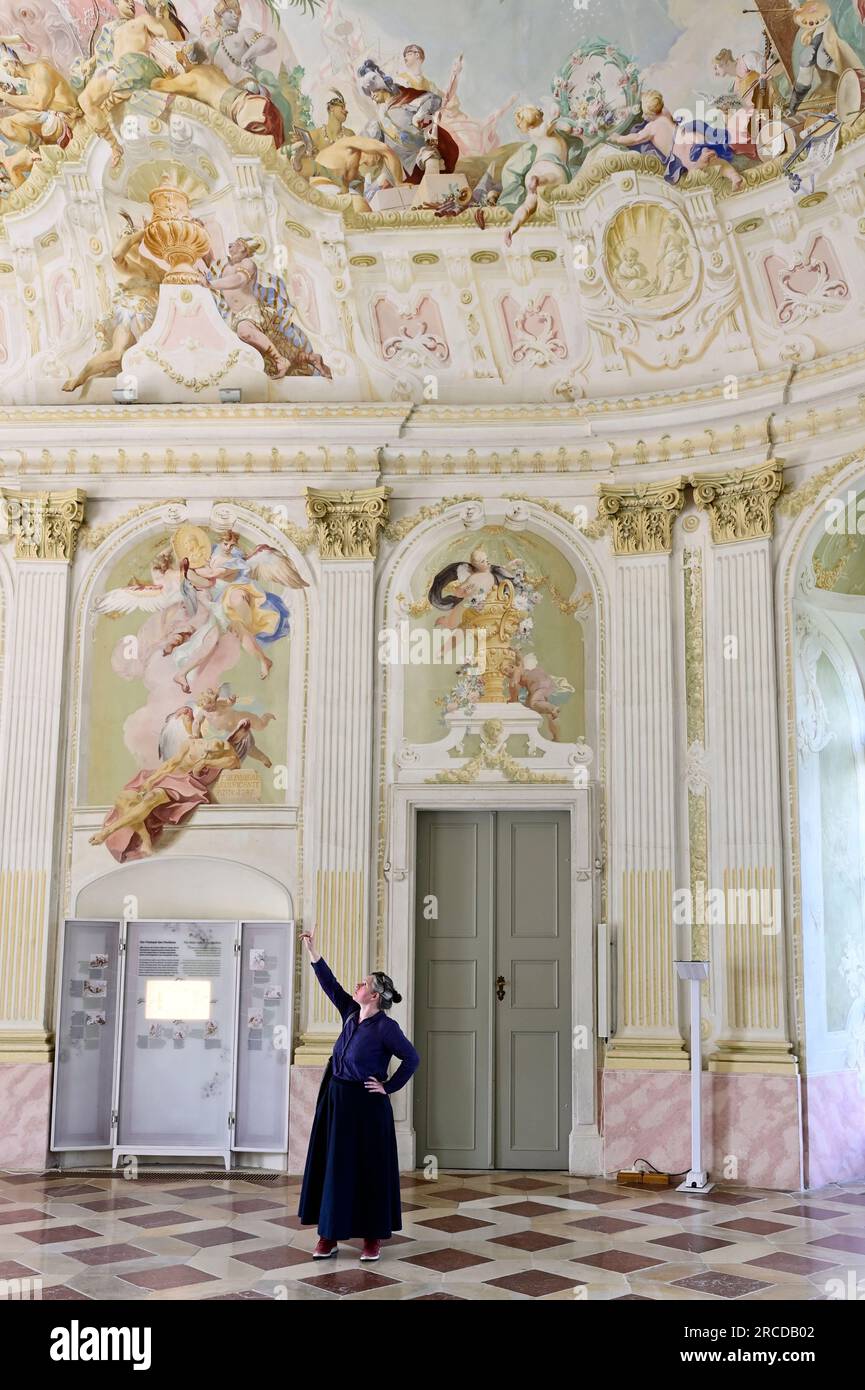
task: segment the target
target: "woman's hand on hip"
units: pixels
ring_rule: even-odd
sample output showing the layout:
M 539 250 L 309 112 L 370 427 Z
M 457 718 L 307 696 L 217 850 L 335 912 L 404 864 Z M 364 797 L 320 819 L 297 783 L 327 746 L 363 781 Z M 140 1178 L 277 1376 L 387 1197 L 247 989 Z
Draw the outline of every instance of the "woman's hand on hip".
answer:
M 387 1093 L 383 1084 L 375 1078 L 371 1077 L 364 1082 L 366 1089 L 370 1092 L 385 1094 Z

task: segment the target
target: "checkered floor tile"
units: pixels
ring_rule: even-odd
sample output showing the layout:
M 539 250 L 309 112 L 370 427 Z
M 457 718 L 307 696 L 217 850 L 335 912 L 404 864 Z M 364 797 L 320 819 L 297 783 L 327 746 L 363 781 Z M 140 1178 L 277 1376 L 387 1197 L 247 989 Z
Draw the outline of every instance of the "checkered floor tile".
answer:
M 623 1188 L 599 1179 L 581 1180 L 565 1173 L 447 1172 L 430 1182 L 418 1171 L 402 1175 L 403 1226 L 374 1265 L 359 1262 L 360 1242 L 341 1243 L 338 1255 L 327 1263 L 311 1259 L 317 1233 L 296 1218 L 300 1179 L 277 1175 L 272 1180 L 147 1178 L 137 1183 L 121 1176 L 0 1175 L 0 1281 L 14 1281 L 45 1300 L 354 1299 L 418 1300 L 821 1300 L 833 1280 L 865 1279 L 865 1183 L 802 1194 L 723 1189 L 701 1197 Z

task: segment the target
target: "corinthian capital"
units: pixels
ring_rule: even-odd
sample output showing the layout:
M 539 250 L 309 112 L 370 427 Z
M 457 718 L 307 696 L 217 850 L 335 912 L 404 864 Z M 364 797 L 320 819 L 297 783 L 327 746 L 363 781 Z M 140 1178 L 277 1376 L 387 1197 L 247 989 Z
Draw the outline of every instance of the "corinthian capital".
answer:
M 668 482 L 650 483 L 633 486 L 602 485 L 599 490 L 599 516 L 611 523 L 614 552 L 620 555 L 669 554 L 672 548 L 672 529 L 674 520 L 684 505 L 684 479 L 680 477 Z
M 783 461 L 773 459 L 752 467 L 717 475 L 695 476 L 690 479 L 696 505 L 709 513 L 712 536 L 715 543 L 720 544 L 773 537 L 774 508 L 783 485 Z
M 326 560 L 376 559 L 378 547 L 379 533 L 389 520 L 388 497 L 390 489 L 385 487 L 358 491 L 327 492 L 309 488 L 307 492 L 307 514 L 315 530 L 320 557 Z
M 7 521 L 8 533 L 14 537 L 16 558 L 22 560 L 43 560 L 71 562 L 74 557 L 79 530 L 83 522 L 85 493 L 77 489 L 62 493 L 49 493 L 4 495 L 2 499 Z

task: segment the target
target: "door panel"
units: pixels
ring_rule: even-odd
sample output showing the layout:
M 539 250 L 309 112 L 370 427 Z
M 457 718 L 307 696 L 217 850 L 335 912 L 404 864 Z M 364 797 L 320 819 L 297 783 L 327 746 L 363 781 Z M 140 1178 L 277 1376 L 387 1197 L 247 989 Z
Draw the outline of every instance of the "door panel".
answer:
M 530 1152 L 536 1156 L 528 1166 L 533 1168 L 558 1167 L 562 1140 L 567 1141 L 568 1128 L 562 1135 L 559 1110 L 560 1040 L 558 1032 L 523 1031 L 518 1029 L 510 1034 L 510 1099 L 509 1114 L 505 1120 L 509 1125 L 509 1132 L 503 1135 L 500 1149 L 504 1152 Z M 497 1161 L 496 1167 L 522 1166 Z M 550 1165 L 538 1157 L 544 1155 L 554 1160 Z
M 504 998 L 496 1003 L 495 1167 L 500 1168 L 567 1169 L 571 1102 L 570 1011 L 570 818 L 566 812 L 497 812 L 496 817 L 496 975 L 504 978 Z
M 492 1167 L 492 990 L 492 909 L 493 822 L 488 812 L 420 813 L 417 826 L 416 986 L 414 1039 L 422 1060 L 414 1081 L 414 1114 L 418 1167 L 432 1154 L 442 1167 L 485 1168 Z
M 570 1119 L 570 818 L 566 812 L 476 812 L 420 812 L 417 825 L 416 977 L 414 1033 L 422 1061 L 415 1079 L 414 1111 L 418 1167 L 432 1154 L 443 1167 L 566 1169 Z M 502 977 L 504 998 L 497 1000 L 497 977 Z
M 427 892 L 437 897 L 437 918 L 424 918 L 431 939 L 478 938 L 478 913 L 484 911 L 484 904 L 479 899 L 479 879 L 488 876 L 489 826 L 478 820 L 460 824 L 455 817 L 443 823 L 431 820 L 427 829 L 427 842 L 429 863 Z
M 475 1165 L 460 1160 L 474 1158 L 478 1145 L 477 1117 L 473 1101 L 477 1088 L 476 1036 L 471 1032 L 452 1032 L 436 1029 L 428 1033 L 427 1071 L 428 1077 L 426 1116 L 426 1138 L 423 1155 L 434 1154 L 443 1165 L 466 1167 Z M 454 1078 L 459 1078 L 458 1093 L 455 1104 Z

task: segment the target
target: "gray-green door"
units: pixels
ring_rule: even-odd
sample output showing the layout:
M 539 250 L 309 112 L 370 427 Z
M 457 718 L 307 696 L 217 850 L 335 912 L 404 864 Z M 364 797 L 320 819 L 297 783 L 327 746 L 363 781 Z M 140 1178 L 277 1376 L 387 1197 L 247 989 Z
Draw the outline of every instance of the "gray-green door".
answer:
M 570 825 L 566 812 L 419 812 L 417 834 L 416 969 L 414 1038 L 422 1059 L 415 1081 L 414 1119 L 419 1167 L 432 1154 L 443 1168 L 567 1168 L 571 1086 L 570 955 Z

